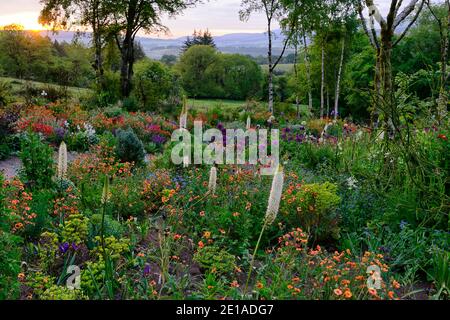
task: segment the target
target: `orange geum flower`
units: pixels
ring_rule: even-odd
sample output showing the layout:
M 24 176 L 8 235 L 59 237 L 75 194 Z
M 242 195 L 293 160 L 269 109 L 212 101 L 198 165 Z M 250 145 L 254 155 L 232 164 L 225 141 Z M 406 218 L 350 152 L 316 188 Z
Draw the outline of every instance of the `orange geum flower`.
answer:
M 211 236 L 211 232 L 207 231 L 205 231 L 203 235 L 205 237 L 203 238 L 209 239 Z
M 377 290 L 372 288 L 369 288 L 368 291 L 370 295 L 375 296 L 377 295 Z
M 182 236 L 178 234 L 175 234 L 173 238 L 174 240 L 178 240 L 182 238 Z
M 256 285 L 257 288 L 259 289 L 263 289 L 264 287 L 264 285 L 260 282 L 259 281 Z
M 393 280 L 392 284 L 395 289 L 399 289 L 400 288 L 400 284 L 395 280 Z
M 346 299 L 350 299 L 352 296 L 352 292 L 349 290 L 345 290 L 344 295 L 344 296 Z
M 337 289 L 333 289 L 335 290 L 333 291 L 335 295 L 340 296 L 343 294 L 342 290 L 338 288 Z
M 350 283 L 350 281 L 345 279 L 341 281 L 341 284 L 344 286 L 348 286 Z

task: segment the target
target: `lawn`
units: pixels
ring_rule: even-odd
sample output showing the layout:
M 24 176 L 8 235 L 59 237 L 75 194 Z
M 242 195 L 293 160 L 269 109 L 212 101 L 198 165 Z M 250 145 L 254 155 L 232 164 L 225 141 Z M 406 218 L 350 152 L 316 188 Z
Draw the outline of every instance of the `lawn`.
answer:
M 47 83 L 20 79 L 7 77 L 0 77 L 0 82 L 2 81 L 11 83 L 13 92 L 17 93 L 24 89 L 25 85 L 28 83 L 37 88 L 44 90 L 49 87 L 61 89 L 64 87 L 56 84 L 51 84 Z M 69 94 L 73 97 L 78 99 L 92 91 L 87 88 L 72 87 L 68 86 L 67 89 Z

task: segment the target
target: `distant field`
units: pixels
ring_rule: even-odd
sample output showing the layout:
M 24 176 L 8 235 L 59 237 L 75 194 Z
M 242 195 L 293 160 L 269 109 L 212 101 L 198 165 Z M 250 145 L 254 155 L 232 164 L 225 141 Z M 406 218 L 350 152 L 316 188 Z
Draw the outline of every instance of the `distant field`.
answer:
M 4 81 L 9 82 L 12 84 L 13 91 L 17 92 L 21 90 L 27 81 L 33 85 L 44 90 L 47 87 L 57 87 L 55 88 L 62 87 L 59 85 L 40 82 L 23 80 L 14 78 L 2 77 L 0 77 L 0 81 Z M 78 98 L 90 92 L 90 89 L 85 88 L 73 87 L 68 87 L 69 92 L 74 98 Z
M 192 108 L 201 111 L 208 111 L 208 109 L 212 109 L 213 108 L 218 107 L 226 109 L 240 109 L 245 105 L 245 101 L 228 100 L 212 99 L 188 99 L 188 105 Z
M 294 66 L 294 64 L 278 64 L 274 71 L 278 72 L 287 73 L 293 70 Z M 268 65 L 262 65 L 263 70 L 268 71 Z

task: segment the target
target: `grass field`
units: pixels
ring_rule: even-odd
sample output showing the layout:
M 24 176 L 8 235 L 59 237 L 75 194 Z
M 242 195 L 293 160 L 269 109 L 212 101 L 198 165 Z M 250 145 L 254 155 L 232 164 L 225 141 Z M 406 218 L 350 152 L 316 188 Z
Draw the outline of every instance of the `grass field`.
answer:
M 294 66 L 294 64 L 278 64 L 276 68 L 275 67 L 275 72 L 280 73 L 287 73 L 293 70 Z M 263 65 L 261 66 L 264 71 L 268 71 L 268 65 Z
M 38 88 L 42 88 L 44 90 L 50 86 L 50 87 L 59 88 L 63 87 L 59 85 L 40 82 L 25 80 L 14 78 L 4 77 L 0 77 L 0 82 L 9 82 L 12 86 L 13 91 L 15 92 L 19 92 L 24 86 L 27 82 L 34 86 Z M 86 88 L 72 87 L 68 87 L 68 90 L 71 95 L 75 98 L 79 98 L 81 96 L 88 94 L 91 90 Z
M 205 112 L 213 108 L 219 107 L 220 108 L 229 109 L 227 110 L 236 109 L 242 109 L 246 102 L 245 101 L 233 100 L 210 99 L 188 99 L 188 106 L 199 111 Z

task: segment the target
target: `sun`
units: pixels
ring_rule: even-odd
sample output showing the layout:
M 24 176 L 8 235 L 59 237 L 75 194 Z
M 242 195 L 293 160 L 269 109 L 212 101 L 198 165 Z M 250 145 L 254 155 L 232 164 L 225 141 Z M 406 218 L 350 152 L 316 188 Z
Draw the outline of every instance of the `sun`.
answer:
M 41 25 L 38 21 L 39 13 L 35 12 L 21 12 L 21 13 L 6 15 L 0 15 L 0 27 L 13 24 L 19 25 L 23 26 L 24 30 L 30 30 L 35 31 L 48 30 L 48 27 Z

